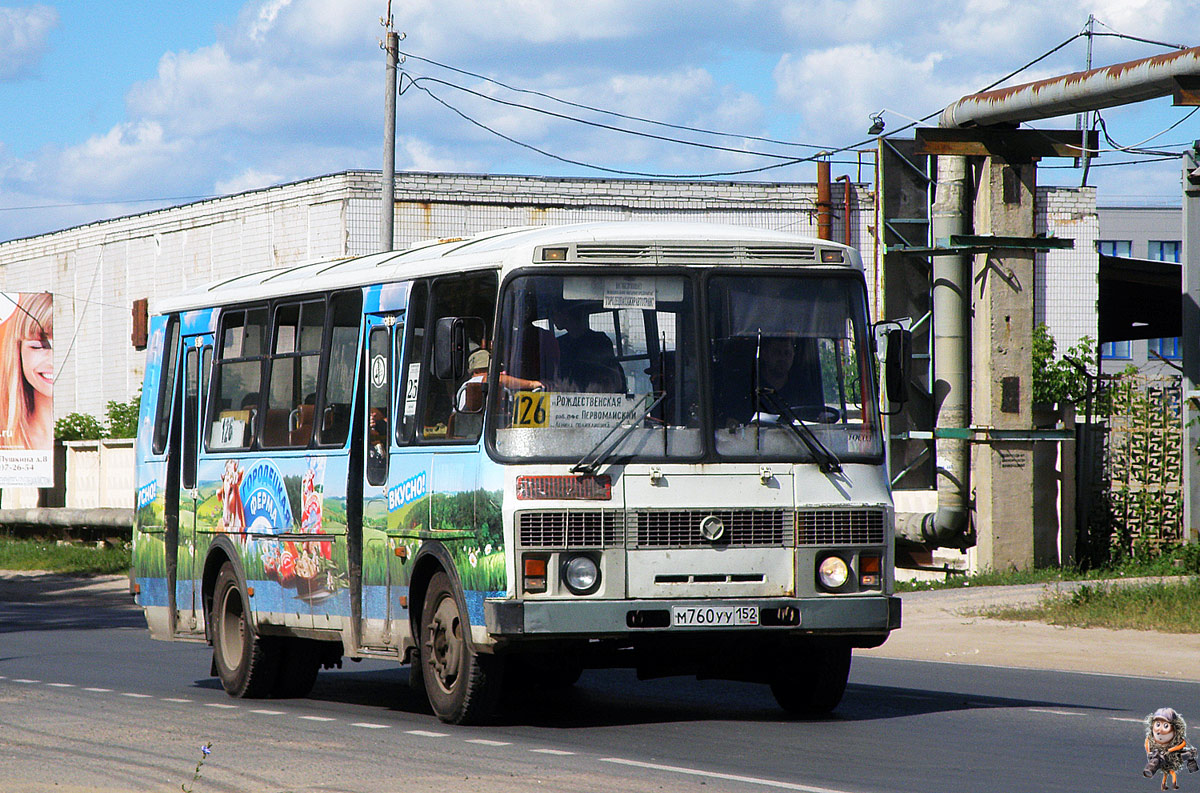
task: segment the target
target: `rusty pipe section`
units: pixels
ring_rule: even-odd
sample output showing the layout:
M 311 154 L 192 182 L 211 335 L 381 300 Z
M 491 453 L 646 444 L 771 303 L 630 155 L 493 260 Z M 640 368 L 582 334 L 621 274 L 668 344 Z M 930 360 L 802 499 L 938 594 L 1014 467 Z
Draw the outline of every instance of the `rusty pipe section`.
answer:
M 939 127 L 954 128 L 1017 123 L 1132 103 L 1169 95 L 1179 88 L 1178 78 L 1200 78 L 1200 46 L 1171 53 L 1066 75 L 1007 88 L 966 96 L 945 108 L 940 117 Z
M 832 210 L 831 187 L 831 166 L 829 160 L 818 160 L 817 164 L 817 197 L 816 201 L 817 215 L 817 235 L 820 240 L 832 240 Z
M 835 181 L 844 181 L 843 196 L 843 244 L 849 247 L 852 243 L 852 183 L 849 175 L 840 175 Z

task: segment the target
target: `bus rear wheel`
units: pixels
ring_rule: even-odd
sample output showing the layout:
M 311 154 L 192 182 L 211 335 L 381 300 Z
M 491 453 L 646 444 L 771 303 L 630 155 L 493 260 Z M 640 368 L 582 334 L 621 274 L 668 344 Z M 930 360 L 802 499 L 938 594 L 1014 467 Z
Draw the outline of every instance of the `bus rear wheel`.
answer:
M 425 691 L 432 710 L 441 721 L 454 724 L 471 724 L 483 722 L 491 715 L 499 688 L 500 667 L 491 656 L 486 657 L 474 652 L 466 635 L 470 625 L 461 612 L 448 576 L 443 572 L 438 572 L 431 579 L 423 605 L 420 631 L 421 639 L 419 658 Z
M 785 651 L 770 683 L 772 692 L 780 706 L 793 715 L 810 718 L 827 716 L 840 702 L 846 689 L 851 663 L 851 647 L 843 641 L 801 646 Z
M 242 698 L 269 697 L 277 679 L 280 656 L 278 644 L 273 637 L 261 637 L 256 634 L 245 598 L 232 565 L 226 562 L 221 569 L 216 582 L 213 603 L 213 645 L 215 666 L 223 687 L 232 696 Z

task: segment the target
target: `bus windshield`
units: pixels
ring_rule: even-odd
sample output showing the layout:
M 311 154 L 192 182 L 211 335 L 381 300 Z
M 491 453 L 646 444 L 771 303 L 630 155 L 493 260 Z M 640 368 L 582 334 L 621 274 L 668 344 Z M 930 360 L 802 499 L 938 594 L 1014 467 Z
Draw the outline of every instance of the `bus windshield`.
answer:
M 878 457 L 883 451 L 866 338 L 865 296 L 856 280 L 823 275 L 747 276 L 716 276 L 709 281 L 708 293 L 715 448 L 718 456 L 736 458 L 780 457 L 810 459 L 831 454 L 836 458 Z
M 694 459 L 703 454 L 695 305 L 692 282 L 684 276 L 621 275 L 601 276 L 528 275 L 513 279 L 503 295 L 499 328 L 506 329 L 498 344 L 498 376 L 495 445 L 499 455 L 515 458 L 581 459 L 622 425 L 637 424 L 612 450 L 615 455 Z
M 765 459 L 831 462 L 881 457 L 882 443 L 873 395 L 870 356 L 866 354 L 866 298 L 858 281 L 826 273 L 770 275 L 733 271 L 698 282 L 688 275 L 617 274 L 599 275 L 529 274 L 511 279 L 503 293 L 496 345 L 498 387 L 491 390 L 495 418 L 492 438 L 497 454 L 507 459 L 577 461 L 600 454 L 609 458 L 694 460 L 713 453 L 727 459 Z M 708 338 L 702 338 L 696 293 L 706 289 Z M 701 383 L 702 355 L 709 361 L 708 384 Z

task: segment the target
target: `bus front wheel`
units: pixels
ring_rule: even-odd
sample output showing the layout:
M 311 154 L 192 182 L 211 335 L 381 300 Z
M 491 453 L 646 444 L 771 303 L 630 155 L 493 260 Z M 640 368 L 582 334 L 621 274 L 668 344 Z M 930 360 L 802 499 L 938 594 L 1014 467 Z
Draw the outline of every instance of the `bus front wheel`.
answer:
M 269 696 L 276 681 L 279 665 L 278 647 L 271 637 L 261 637 L 256 634 L 243 593 L 232 565 L 226 562 L 219 573 L 214 591 L 213 608 L 213 643 L 215 666 L 224 689 L 232 696 L 242 698 L 256 698 Z
M 422 610 L 419 660 L 425 691 L 432 709 L 441 721 L 456 724 L 480 723 L 490 715 L 498 692 L 500 667 L 491 656 L 484 657 L 473 651 L 466 635 L 470 625 L 462 614 L 449 579 L 445 573 L 437 572 L 430 581 Z
M 841 701 L 847 684 L 851 662 L 851 647 L 843 642 L 831 642 L 798 647 L 784 653 L 771 681 L 771 689 L 779 705 L 793 715 L 812 718 L 828 715 Z

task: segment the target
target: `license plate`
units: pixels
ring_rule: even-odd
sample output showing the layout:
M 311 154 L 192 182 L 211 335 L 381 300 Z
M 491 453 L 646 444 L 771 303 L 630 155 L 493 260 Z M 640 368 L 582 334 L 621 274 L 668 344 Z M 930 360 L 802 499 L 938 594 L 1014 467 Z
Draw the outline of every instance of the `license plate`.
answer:
M 715 627 L 738 626 L 755 626 L 759 624 L 759 610 L 757 606 L 672 606 L 672 627 Z

